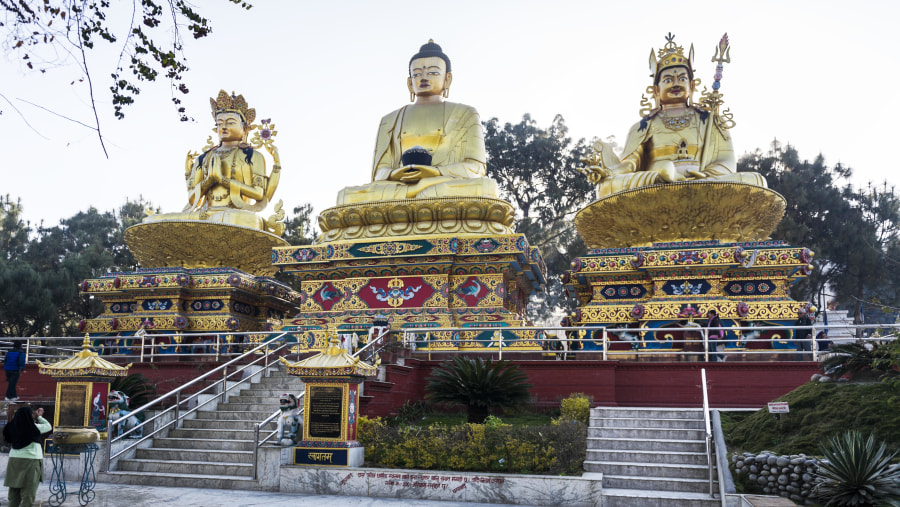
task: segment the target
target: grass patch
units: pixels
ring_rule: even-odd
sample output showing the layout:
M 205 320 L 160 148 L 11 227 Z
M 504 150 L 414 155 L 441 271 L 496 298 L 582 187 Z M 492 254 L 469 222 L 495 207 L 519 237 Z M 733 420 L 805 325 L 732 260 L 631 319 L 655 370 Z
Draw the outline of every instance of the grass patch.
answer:
M 858 383 L 832 383 L 810 382 L 776 400 L 789 402 L 790 414 L 781 414 L 778 420 L 764 409 L 745 415 L 736 412 L 722 413 L 723 431 L 730 452 L 759 452 L 766 450 L 779 454 L 820 454 L 819 445 L 835 435 L 851 429 L 874 434 L 876 438 L 885 441 L 890 450 L 900 450 L 900 382 Z

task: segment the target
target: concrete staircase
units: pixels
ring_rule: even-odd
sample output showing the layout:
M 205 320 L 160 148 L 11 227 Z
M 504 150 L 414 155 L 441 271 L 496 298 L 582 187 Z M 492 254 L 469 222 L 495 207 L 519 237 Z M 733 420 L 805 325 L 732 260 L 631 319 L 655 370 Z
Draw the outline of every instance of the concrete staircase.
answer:
M 165 437 L 154 437 L 148 446 L 136 449 L 133 458 L 120 458 L 114 471 L 102 473 L 104 482 L 176 487 L 188 485 L 207 488 L 257 490 L 262 489 L 253 475 L 253 455 L 256 451 L 254 436 L 254 426 L 278 409 L 280 396 L 285 392 L 299 394 L 303 392 L 303 384 L 299 378 L 287 375 L 282 368 L 271 368 L 269 377 L 263 377 L 256 382 L 245 381 L 246 385 L 232 390 L 226 403 L 220 403 L 213 409 L 196 411 L 196 417 L 183 420 L 182 427 L 164 432 Z M 261 429 L 261 436 L 276 429 L 276 422 L 271 422 Z
M 703 412 L 698 409 L 617 408 L 598 407 L 591 410 L 586 459 L 584 466 L 587 473 L 602 473 L 603 495 L 604 505 L 624 506 L 686 506 L 721 505 L 719 498 L 710 498 Z M 714 491 L 718 492 L 718 483 L 714 482 Z

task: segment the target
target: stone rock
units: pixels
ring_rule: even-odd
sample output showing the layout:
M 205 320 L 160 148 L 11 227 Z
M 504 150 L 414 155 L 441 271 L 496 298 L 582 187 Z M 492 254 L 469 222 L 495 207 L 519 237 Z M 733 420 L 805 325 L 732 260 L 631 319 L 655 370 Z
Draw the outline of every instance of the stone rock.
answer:
M 752 482 L 756 482 L 758 478 L 758 476 L 754 474 L 750 474 L 749 476 L 748 474 L 748 481 Z
M 775 464 L 779 467 L 786 467 L 790 462 L 790 461 L 787 457 L 783 456 L 776 458 L 776 462 Z
M 804 498 L 798 495 L 794 494 L 793 494 L 789 496 L 790 499 L 796 502 L 803 502 L 804 500 Z
M 772 473 L 769 470 L 765 469 L 763 469 L 760 473 L 761 476 L 768 476 Z
M 804 473 L 801 477 L 803 482 L 807 483 L 812 481 L 813 478 L 811 474 L 807 473 Z
M 744 467 L 745 462 L 743 461 L 736 461 L 735 464 L 735 468 L 739 469 Z
M 799 465 L 803 463 L 804 462 L 803 458 L 799 457 L 794 457 L 794 458 L 790 460 L 790 464 L 793 465 Z
M 800 475 L 799 475 L 795 473 L 791 473 L 789 476 L 792 481 L 797 481 L 800 479 Z
M 751 465 L 749 468 L 749 470 L 750 472 L 755 474 L 759 472 L 759 468 L 755 465 Z
M 778 458 L 775 456 L 768 456 L 766 462 L 769 465 L 776 465 L 778 461 Z
M 811 381 L 815 381 L 819 380 L 822 376 L 821 374 L 815 373 L 817 374 L 813 374 L 810 378 Z
M 788 484 L 789 480 L 787 476 L 782 474 L 777 477 L 777 481 L 780 485 L 784 485 Z
M 766 477 L 762 476 L 761 476 L 757 479 L 757 483 L 761 485 L 765 485 L 768 482 Z

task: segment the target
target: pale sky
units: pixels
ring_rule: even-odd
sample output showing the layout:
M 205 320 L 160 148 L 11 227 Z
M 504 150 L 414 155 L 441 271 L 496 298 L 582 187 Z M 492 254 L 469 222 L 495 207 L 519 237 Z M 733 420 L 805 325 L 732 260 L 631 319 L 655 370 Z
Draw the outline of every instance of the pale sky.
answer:
M 249 12 L 221 0 L 198 3 L 215 28 L 207 39 L 186 41 L 189 94 L 182 97 L 196 123 L 181 123 L 171 104 L 168 82 L 147 83 L 123 121 L 114 119 L 109 103 L 108 80 L 120 48 L 103 43 L 89 56 L 109 158 L 105 158 L 93 131 L 45 112 L 18 99 L 25 99 L 86 123 L 92 123 L 85 84 L 69 85 L 78 76 L 76 68 L 62 66 L 41 74 L 27 74 L 8 51 L 0 63 L 0 92 L 19 109 L 37 133 L 0 97 L 3 156 L 1 193 L 22 198 L 26 219 L 51 225 L 92 205 L 104 212 L 140 195 L 167 211 L 180 211 L 186 202 L 184 156 L 203 147 L 213 125 L 207 101 L 222 89 L 243 94 L 260 118 L 273 118 L 284 170 L 275 200 L 283 198 L 286 210 L 310 201 L 316 213 L 333 205 L 341 187 L 368 182 L 379 118 L 409 101 L 406 83 L 408 58 L 432 37 L 451 58 L 454 77 L 449 99 L 476 107 L 484 120 L 494 117 L 516 124 L 528 112 L 545 128 L 557 113 L 562 114 L 574 138 L 615 136 L 621 144 L 631 124 L 637 121 L 641 95 L 651 82 L 647 63 L 650 50 L 661 48 L 669 31 L 685 49 L 694 43 L 696 76 L 711 87 L 714 64 L 709 61 L 721 34 L 728 32 L 732 47 L 721 90 L 737 124 L 732 132 L 738 154 L 769 146 L 773 138 L 795 145 L 805 159 L 823 153 L 829 163 L 842 162 L 854 168 L 856 184 L 896 180 L 897 160 L 886 152 L 899 110 L 895 89 L 900 81 L 895 25 L 900 17 L 900 1 L 791 1 L 633 2 L 577 1 L 325 2 L 257 0 Z

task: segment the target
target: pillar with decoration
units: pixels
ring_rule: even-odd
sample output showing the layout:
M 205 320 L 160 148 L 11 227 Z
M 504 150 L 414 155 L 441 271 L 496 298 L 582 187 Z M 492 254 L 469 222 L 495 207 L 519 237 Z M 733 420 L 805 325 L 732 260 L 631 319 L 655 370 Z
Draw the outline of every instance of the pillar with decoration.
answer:
M 126 376 L 131 364 L 123 367 L 105 360 L 91 349 L 89 336 L 85 336 L 82 349 L 72 357 L 47 366 L 38 360 L 39 372 L 51 376 L 57 383 L 53 428 L 91 428 L 102 434 L 107 431 L 108 421 L 108 396 L 111 382 L 116 378 Z
M 293 450 L 292 463 L 298 465 L 341 467 L 360 467 L 364 460 L 364 450 L 356 439 L 360 388 L 365 378 L 377 375 L 377 367 L 350 355 L 340 345 L 333 328 L 329 344 L 324 352 L 294 363 L 281 358 L 289 374 L 299 376 L 305 384 L 305 388 L 302 439 Z

